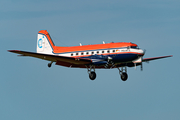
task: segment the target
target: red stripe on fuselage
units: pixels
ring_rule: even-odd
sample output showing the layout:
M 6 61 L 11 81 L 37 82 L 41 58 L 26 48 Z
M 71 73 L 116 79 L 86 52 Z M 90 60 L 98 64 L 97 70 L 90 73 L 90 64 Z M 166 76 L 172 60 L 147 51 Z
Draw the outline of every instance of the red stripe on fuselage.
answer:
M 54 51 L 52 51 L 56 54 L 59 53 L 72 52 L 76 52 L 87 51 L 96 50 L 107 49 L 105 50 L 116 48 L 116 49 L 119 48 L 127 47 L 132 46 L 137 46 L 136 44 L 125 42 L 120 42 L 116 43 L 111 43 L 103 44 L 87 45 L 80 46 L 64 47 L 60 47 L 56 46 L 52 47 L 54 48 Z

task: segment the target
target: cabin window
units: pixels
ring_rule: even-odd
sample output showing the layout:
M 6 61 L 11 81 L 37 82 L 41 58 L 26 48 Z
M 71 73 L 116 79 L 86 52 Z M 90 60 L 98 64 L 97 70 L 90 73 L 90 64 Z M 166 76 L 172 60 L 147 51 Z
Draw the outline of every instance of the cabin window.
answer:
M 99 51 L 97 51 L 97 54 L 99 54 Z
M 75 54 L 78 55 L 78 53 Z
M 88 53 L 90 52 L 86 52 L 86 55 L 90 54 Z
M 93 55 L 94 53 L 95 52 L 90 53 Z
M 115 50 L 112 51 L 115 52 Z
M 71 53 L 71 56 L 73 56 L 73 53 Z
M 104 53 L 104 51 L 101 52 Z
M 83 53 L 82 51 L 81 55 L 85 54 Z
M 107 53 L 111 52 L 109 51 L 108 49 Z

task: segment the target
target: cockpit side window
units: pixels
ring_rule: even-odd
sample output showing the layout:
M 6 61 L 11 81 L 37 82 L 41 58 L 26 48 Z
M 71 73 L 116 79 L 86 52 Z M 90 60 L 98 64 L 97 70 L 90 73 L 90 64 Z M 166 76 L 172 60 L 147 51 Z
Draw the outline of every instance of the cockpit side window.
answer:
M 130 46 L 130 48 L 137 49 L 138 49 L 138 46 Z

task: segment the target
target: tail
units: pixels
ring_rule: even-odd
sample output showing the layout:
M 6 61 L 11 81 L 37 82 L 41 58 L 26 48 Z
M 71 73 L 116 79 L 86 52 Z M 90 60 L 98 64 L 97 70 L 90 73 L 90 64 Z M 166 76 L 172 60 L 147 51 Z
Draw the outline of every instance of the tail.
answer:
M 37 41 L 37 53 L 52 54 L 53 54 L 53 49 L 55 45 L 54 44 L 48 32 L 46 31 L 48 30 L 42 30 L 38 32 Z

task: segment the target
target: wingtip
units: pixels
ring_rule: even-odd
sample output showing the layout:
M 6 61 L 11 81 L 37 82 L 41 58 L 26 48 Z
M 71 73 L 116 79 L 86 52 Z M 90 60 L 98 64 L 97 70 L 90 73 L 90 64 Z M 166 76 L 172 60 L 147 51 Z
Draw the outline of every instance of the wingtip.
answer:
M 14 50 L 7 50 L 8 52 L 12 52 Z
M 173 57 L 173 55 L 167 55 L 169 56 L 164 56 L 167 57 Z
M 6 50 L 9 52 L 19 52 L 21 50 Z

